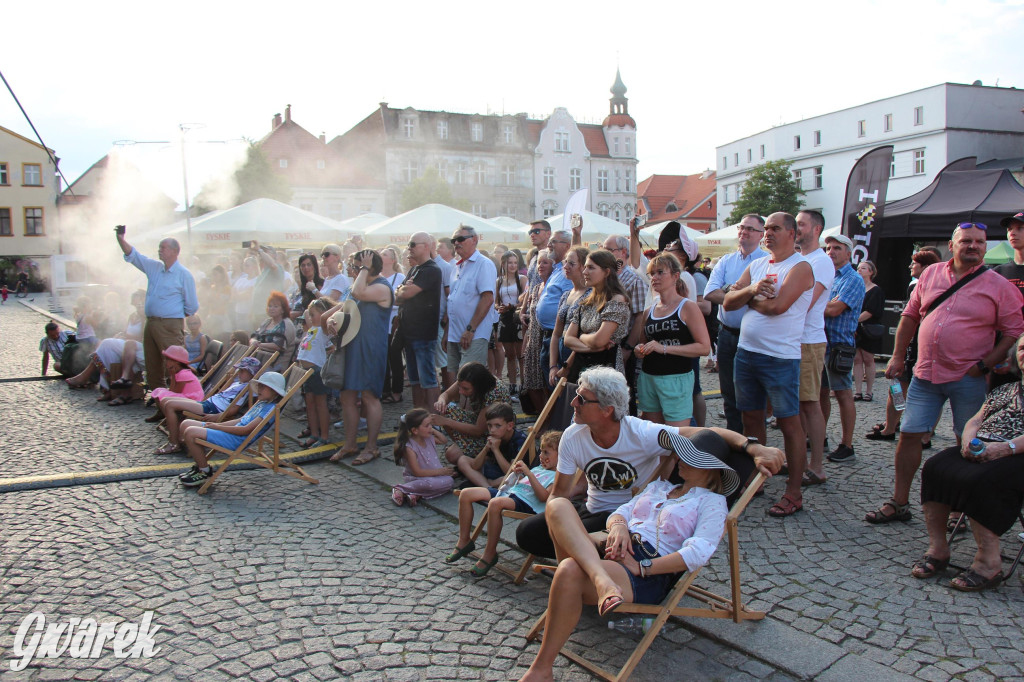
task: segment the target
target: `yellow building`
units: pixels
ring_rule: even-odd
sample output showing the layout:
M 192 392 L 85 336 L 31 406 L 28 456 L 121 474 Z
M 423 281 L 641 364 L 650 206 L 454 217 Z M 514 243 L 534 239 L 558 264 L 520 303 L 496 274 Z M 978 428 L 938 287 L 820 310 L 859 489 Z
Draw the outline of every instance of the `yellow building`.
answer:
M 58 190 L 55 165 L 51 158 L 56 158 L 41 145 L 12 131 L 0 126 L 0 257 L 11 256 L 46 257 L 60 253 L 61 244 L 57 206 Z

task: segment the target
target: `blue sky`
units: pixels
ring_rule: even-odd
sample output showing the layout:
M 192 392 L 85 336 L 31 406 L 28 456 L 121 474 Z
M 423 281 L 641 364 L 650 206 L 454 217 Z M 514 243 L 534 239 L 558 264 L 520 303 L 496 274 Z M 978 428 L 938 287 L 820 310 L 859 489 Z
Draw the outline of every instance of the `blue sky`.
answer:
M 59 1 L 4 7 L 5 38 L 0 45 L 0 67 L 49 146 L 56 150 L 70 181 L 110 150 L 115 140 L 177 140 L 179 123 L 203 124 L 188 134 L 194 140 L 256 139 L 268 132 L 272 116 L 292 103 L 294 119 L 313 134 L 340 135 L 386 100 L 393 106 L 465 112 L 523 112 L 542 117 L 562 105 L 580 121 L 600 121 L 605 115 L 617 64 L 628 88 L 629 110 L 638 123 L 639 179 L 654 173 L 694 173 L 715 165 L 715 146 L 776 125 L 947 81 L 1024 87 L 1024 65 L 1019 46 L 1024 38 L 1024 1 L 876 2 L 673 2 L 508 3 L 445 2 L 333 3 L 298 0 L 278 5 L 184 0 L 171 4 L 107 1 L 76 3 Z M 131 150 L 139 164 L 176 199 L 182 196 L 179 152 L 172 146 L 149 145 Z M 191 192 L 222 163 L 231 145 L 195 145 L 189 160 Z M 8 94 L 0 90 L 0 125 L 32 136 Z

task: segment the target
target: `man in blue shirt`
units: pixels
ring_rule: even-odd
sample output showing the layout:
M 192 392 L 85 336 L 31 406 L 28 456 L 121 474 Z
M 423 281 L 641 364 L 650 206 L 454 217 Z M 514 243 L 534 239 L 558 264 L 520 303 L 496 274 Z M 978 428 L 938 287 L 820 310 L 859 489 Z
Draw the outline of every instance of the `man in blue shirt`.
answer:
M 853 246 L 852 240 L 840 234 L 826 237 L 826 249 L 836 268 L 836 275 L 831 292 L 832 298 L 826 305 L 824 313 L 825 329 L 827 340 L 826 361 L 821 383 L 820 402 L 826 426 L 830 415 L 831 408 L 829 394 L 830 390 L 834 393 L 839 407 L 842 436 L 841 444 L 827 457 L 832 462 L 850 461 L 855 457 L 852 445 L 853 430 L 856 419 L 856 411 L 852 389 L 852 370 L 842 373 L 832 370 L 828 361 L 836 345 L 854 346 L 856 330 L 865 294 L 865 285 L 863 279 L 850 264 Z M 824 480 L 824 471 L 814 471 L 815 475 Z
M 712 272 L 704 292 L 704 300 L 720 306 L 718 316 L 720 327 L 717 350 L 720 388 L 722 394 L 728 429 L 739 433 L 743 432 L 742 418 L 736 406 L 733 365 L 739 337 L 741 321 L 747 310 L 746 306 L 734 311 L 726 311 L 722 305 L 725 295 L 740 278 L 750 263 L 757 259 L 769 256 L 767 252 L 759 248 L 759 243 L 764 233 L 764 219 L 755 213 L 744 216 L 739 224 L 737 251 L 722 257 Z
M 566 277 L 564 272 L 563 261 L 572 243 L 572 232 L 562 230 L 554 233 L 548 243 L 548 247 L 554 262 L 553 269 L 541 293 L 537 306 L 537 316 L 542 328 L 543 342 L 540 349 L 540 359 L 544 378 L 548 377 L 550 368 L 550 339 L 556 323 L 557 311 L 562 295 L 573 287 L 572 282 Z
M 178 262 L 181 247 L 176 240 L 168 238 L 161 241 L 158 248 L 159 261 L 146 257 L 125 241 L 124 233 L 117 233 L 117 240 L 126 260 L 145 274 L 147 278 L 147 290 L 145 302 L 146 323 L 143 334 L 143 343 L 146 366 L 147 383 L 150 389 L 165 385 L 162 351 L 173 345 L 184 345 L 184 318 L 196 313 L 199 308 L 194 278 L 188 270 Z

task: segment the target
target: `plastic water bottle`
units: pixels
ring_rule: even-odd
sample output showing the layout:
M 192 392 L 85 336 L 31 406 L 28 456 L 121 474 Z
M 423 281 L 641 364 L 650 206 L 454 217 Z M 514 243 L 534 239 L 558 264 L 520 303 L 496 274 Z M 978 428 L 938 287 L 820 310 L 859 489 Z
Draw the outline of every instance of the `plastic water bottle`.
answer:
M 985 452 L 986 447 L 986 443 L 977 438 L 973 438 L 969 444 L 969 451 L 972 456 L 977 457 L 981 455 Z
M 778 282 L 778 275 L 776 271 L 776 264 L 774 259 L 769 259 L 767 270 L 765 276 L 766 279 L 770 280 L 777 290 Z M 754 300 L 761 301 L 766 300 L 766 296 L 758 294 L 753 297 Z
M 622 633 L 634 635 L 642 635 L 647 633 L 653 625 L 655 619 L 652 617 L 629 617 L 617 620 L 610 620 L 608 623 L 608 628 Z M 665 627 L 663 624 L 661 632 L 664 633 Z
M 898 411 L 903 411 L 905 408 L 905 396 L 903 392 L 902 387 L 898 379 L 891 380 L 889 389 L 890 391 L 894 408 Z

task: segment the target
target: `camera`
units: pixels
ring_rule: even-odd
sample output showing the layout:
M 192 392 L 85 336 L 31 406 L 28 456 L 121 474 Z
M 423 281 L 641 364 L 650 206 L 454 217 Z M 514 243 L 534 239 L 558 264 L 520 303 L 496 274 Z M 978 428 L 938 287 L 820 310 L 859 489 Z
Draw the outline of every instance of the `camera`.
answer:
M 115 226 L 114 230 L 117 235 L 124 235 L 126 232 L 126 226 L 124 225 L 119 225 Z
M 644 213 L 645 214 L 638 214 L 634 217 L 635 225 L 638 229 L 646 225 L 648 218 L 648 214 Z
M 251 249 L 252 245 L 252 241 L 247 240 L 242 242 L 242 248 L 245 249 Z
M 582 218 L 580 214 L 572 214 L 570 223 L 572 229 L 578 229 L 582 224 Z

